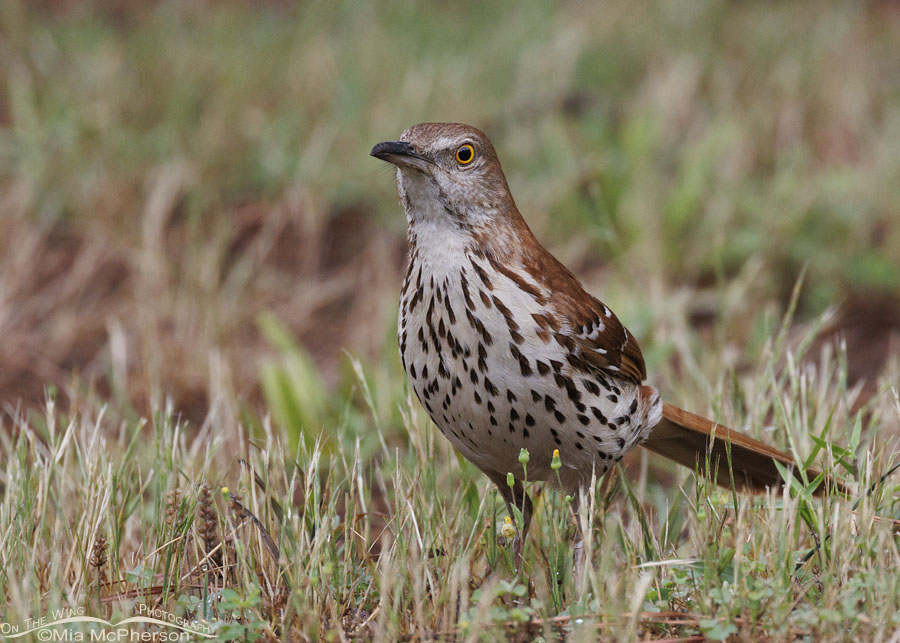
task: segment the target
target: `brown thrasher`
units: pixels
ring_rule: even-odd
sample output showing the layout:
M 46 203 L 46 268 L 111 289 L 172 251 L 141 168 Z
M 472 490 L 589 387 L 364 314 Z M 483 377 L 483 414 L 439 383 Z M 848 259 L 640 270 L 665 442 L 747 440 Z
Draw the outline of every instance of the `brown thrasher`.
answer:
M 402 363 L 417 398 L 449 441 L 496 484 L 510 512 L 513 503 L 523 512 L 526 536 L 533 504 L 523 489 L 520 447 L 529 449 L 528 479 L 555 482 L 573 497 L 638 444 L 687 467 L 705 467 L 708 455 L 719 484 L 757 491 L 783 483 L 774 461 L 790 467 L 795 461 L 788 455 L 747 436 L 663 402 L 656 389 L 642 384 L 646 371 L 639 344 L 605 304 L 584 291 L 577 278 L 539 244 L 516 207 L 491 141 L 479 130 L 463 124 L 425 123 L 406 129 L 399 141 L 378 143 L 370 154 L 396 166 L 399 196 L 408 220 L 409 262 L 401 293 L 398 334 Z M 553 449 L 559 450 L 561 469 L 551 470 Z M 511 488 L 506 481 L 509 472 L 516 478 Z

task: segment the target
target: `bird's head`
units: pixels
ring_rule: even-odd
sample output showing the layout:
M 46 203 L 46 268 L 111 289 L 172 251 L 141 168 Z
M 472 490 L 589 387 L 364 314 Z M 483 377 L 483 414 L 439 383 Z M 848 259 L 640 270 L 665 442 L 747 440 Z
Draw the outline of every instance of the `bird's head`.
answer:
M 402 133 L 399 141 L 382 142 L 374 146 L 370 155 L 396 165 L 398 188 L 401 200 L 411 224 L 426 220 L 440 226 L 447 225 L 471 231 L 492 227 L 510 216 L 515 207 L 493 145 L 484 133 L 471 126 L 454 123 L 424 123 L 411 127 Z

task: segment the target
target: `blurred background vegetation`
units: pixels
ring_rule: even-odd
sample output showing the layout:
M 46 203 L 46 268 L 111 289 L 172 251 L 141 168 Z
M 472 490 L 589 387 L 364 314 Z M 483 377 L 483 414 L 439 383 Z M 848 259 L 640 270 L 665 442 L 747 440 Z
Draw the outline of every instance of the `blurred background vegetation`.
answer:
M 851 377 L 870 387 L 897 350 L 900 325 L 900 3 L 713 2 L 495 3 L 319 2 L 3 0 L 0 11 L 0 398 L 8 409 L 42 404 L 48 389 L 70 406 L 87 393 L 113 401 L 122 414 L 144 415 L 164 396 L 187 420 L 232 423 L 267 402 L 280 421 L 314 425 L 347 411 L 323 392 L 350 386 L 348 350 L 380 381 L 400 382 L 393 331 L 406 243 L 392 175 L 367 154 L 371 146 L 421 121 L 462 121 L 481 127 L 495 141 L 519 207 L 540 238 L 641 338 L 654 382 L 664 387 L 698 369 L 739 369 L 755 355 L 805 269 L 798 320 L 810 320 L 838 306 L 821 339 L 846 338 Z M 304 380 L 302 405 L 284 388 Z

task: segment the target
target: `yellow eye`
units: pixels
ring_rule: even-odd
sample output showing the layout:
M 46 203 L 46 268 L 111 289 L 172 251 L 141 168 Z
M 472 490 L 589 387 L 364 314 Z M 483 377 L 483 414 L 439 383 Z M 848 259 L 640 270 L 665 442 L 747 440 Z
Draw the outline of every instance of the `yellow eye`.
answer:
M 455 157 L 458 163 L 462 165 L 467 165 L 473 161 L 475 157 L 474 149 L 471 144 L 466 143 L 460 146 L 456 151 Z

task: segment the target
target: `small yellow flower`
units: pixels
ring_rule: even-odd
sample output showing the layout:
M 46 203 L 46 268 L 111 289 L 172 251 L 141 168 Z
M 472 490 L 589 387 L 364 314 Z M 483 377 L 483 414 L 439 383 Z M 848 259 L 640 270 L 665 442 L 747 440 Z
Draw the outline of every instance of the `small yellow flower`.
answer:
M 221 486 L 221 492 L 224 496 L 228 496 L 229 494 L 229 489 L 227 486 L 223 486 L 222 488 Z
M 561 465 L 561 461 L 559 451 L 558 449 L 554 449 L 551 464 L 551 469 L 555 471 L 556 470 L 560 469 Z
M 513 526 L 512 520 L 509 516 L 505 516 L 504 522 L 501 526 L 499 531 L 501 536 L 506 539 L 510 539 L 514 538 L 516 534 L 516 530 L 514 524 Z

